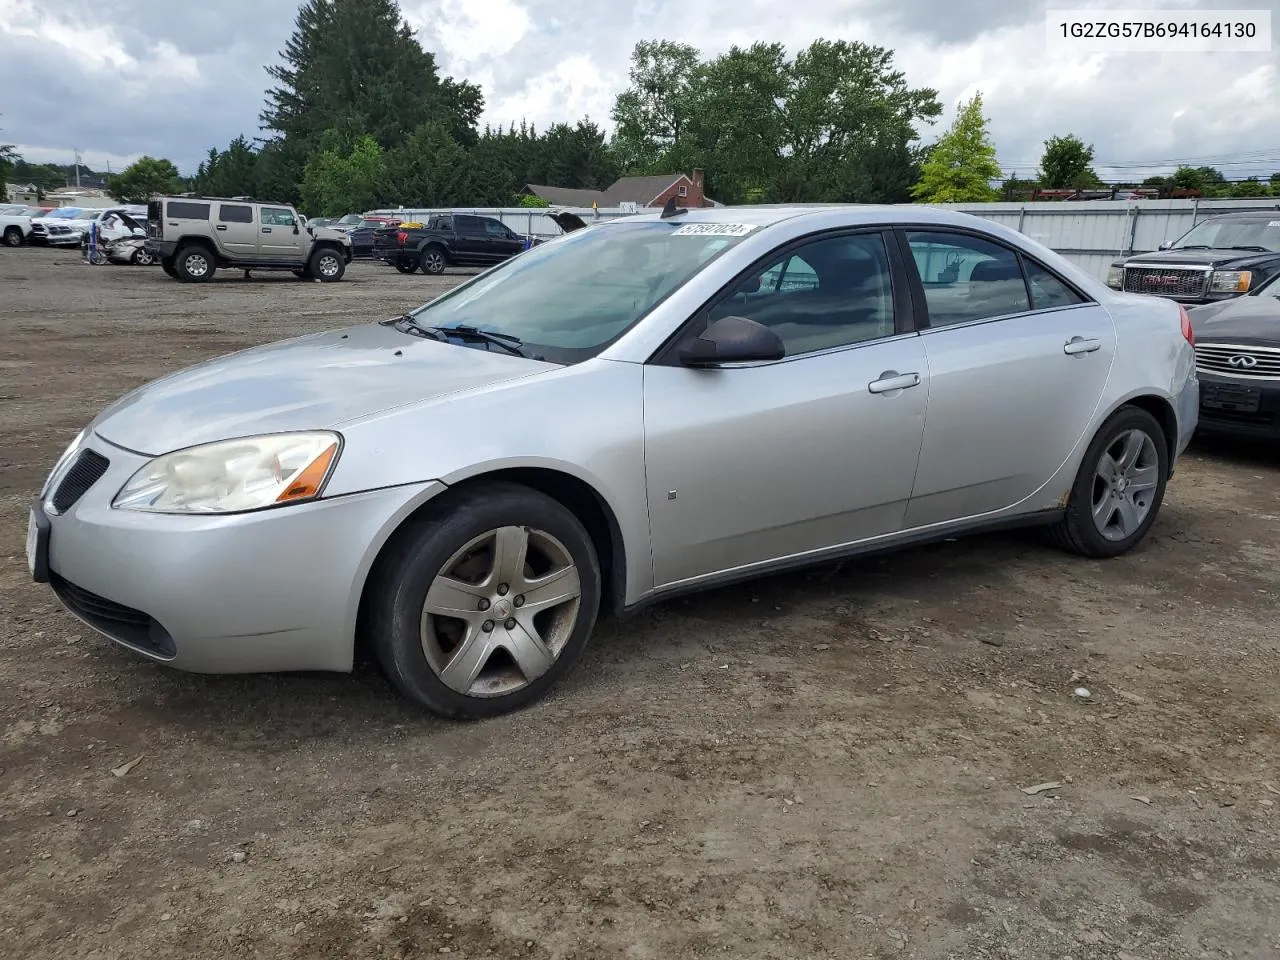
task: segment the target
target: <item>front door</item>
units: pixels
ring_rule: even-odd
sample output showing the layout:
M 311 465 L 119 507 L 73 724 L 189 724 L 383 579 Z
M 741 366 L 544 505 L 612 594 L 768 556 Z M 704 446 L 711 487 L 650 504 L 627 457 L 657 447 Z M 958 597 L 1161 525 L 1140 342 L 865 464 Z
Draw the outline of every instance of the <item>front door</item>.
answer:
M 901 264 L 895 264 L 880 232 L 863 232 L 808 241 L 782 252 L 718 299 L 682 338 L 690 339 L 721 315 L 745 316 L 772 328 L 783 339 L 788 354 L 780 361 L 700 370 L 681 366 L 672 352 L 646 367 L 644 381 L 646 476 L 655 585 L 660 587 L 894 533 L 901 528 L 919 452 L 929 388 L 923 348 L 917 335 L 900 332 L 896 323 L 907 313 Z
M 453 219 L 455 231 L 455 257 L 459 263 L 470 265 L 483 265 L 494 262 L 488 253 L 489 245 L 482 218 L 469 215 L 455 215 Z
M 288 263 L 300 263 L 302 258 L 304 235 L 296 220 L 294 213 L 291 209 L 262 206 L 261 213 L 259 260 Z
M 521 240 L 501 221 L 490 218 L 484 218 L 487 245 L 486 252 L 487 262 L 494 263 L 502 262 L 520 252 L 523 247 Z
M 219 235 L 220 245 L 233 256 L 248 259 L 255 258 L 259 247 L 259 227 L 255 221 L 253 205 L 247 204 L 220 203 L 215 208 L 215 229 Z
M 930 373 L 929 409 L 913 495 L 906 516 L 907 528 L 984 515 L 1018 504 L 1040 489 L 1064 464 L 1078 444 L 1089 442 L 1084 434 L 1102 398 L 1115 353 L 1116 335 L 1110 315 L 1041 265 L 986 237 L 951 231 L 904 231 L 923 285 L 930 326 L 920 334 Z

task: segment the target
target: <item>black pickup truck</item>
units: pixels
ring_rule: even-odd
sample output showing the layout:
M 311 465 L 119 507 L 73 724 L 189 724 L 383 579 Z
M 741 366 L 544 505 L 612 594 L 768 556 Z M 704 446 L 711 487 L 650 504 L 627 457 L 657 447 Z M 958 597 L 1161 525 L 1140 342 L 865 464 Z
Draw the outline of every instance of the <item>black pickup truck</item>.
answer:
M 1273 212 L 1257 212 L 1226 214 L 1204 220 L 1175 241 L 1163 244 L 1158 251 L 1137 255 L 1112 263 L 1107 281 L 1109 286 L 1127 292 L 1162 296 L 1188 305 L 1215 303 L 1244 295 L 1280 273 L 1280 208 Z
M 426 274 L 440 274 L 449 266 L 490 266 L 506 260 L 527 248 L 527 242 L 498 219 L 479 215 L 442 214 L 431 216 L 425 223 L 403 222 L 397 226 L 378 229 L 373 238 L 373 256 L 392 265 L 402 273 L 411 273 L 419 269 Z

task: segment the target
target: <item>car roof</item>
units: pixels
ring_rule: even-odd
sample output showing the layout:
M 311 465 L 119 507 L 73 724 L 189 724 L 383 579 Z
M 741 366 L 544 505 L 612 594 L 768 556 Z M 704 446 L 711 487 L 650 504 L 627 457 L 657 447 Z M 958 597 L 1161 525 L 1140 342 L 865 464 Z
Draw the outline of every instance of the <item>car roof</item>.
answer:
M 973 215 L 935 206 L 917 205 L 841 204 L 822 203 L 798 204 L 765 204 L 707 208 L 692 208 L 678 215 L 678 222 L 739 223 L 763 227 L 793 219 L 841 213 L 847 214 L 849 225 L 904 222 L 971 227 L 977 224 L 990 226 L 991 222 Z M 662 219 L 660 211 L 616 218 L 606 222 Z

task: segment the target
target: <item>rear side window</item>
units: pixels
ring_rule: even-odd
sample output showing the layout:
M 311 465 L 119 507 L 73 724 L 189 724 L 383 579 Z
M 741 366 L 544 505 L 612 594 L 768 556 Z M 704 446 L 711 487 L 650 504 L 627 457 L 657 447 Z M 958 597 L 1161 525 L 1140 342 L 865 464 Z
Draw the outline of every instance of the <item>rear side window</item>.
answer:
M 219 212 L 219 217 L 222 222 L 245 223 L 253 223 L 253 210 L 251 206 L 243 205 L 221 204 Z
M 907 232 L 907 239 L 924 288 L 930 326 L 937 327 L 1027 312 L 1031 307 L 1018 256 L 1012 250 L 975 236 L 942 232 Z
M 1084 298 L 1047 270 L 1024 257 L 1023 262 L 1032 297 L 1032 309 L 1041 310 L 1073 305 L 1085 302 Z
M 208 221 L 210 214 L 210 204 L 185 201 L 169 201 L 167 216 L 174 219 L 201 220 Z
M 458 216 L 454 218 L 454 222 L 457 232 L 462 234 L 474 236 L 481 236 L 485 234 L 483 224 L 480 218 L 468 216 Z

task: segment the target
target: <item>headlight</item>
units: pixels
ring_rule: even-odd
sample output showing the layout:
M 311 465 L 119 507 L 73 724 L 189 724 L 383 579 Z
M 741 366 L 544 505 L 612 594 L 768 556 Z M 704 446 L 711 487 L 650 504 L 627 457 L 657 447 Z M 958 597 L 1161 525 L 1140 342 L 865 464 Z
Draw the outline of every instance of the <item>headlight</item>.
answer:
M 1251 278 L 1251 271 L 1214 271 L 1211 278 L 1210 287 L 1211 292 L 1224 293 L 1240 293 L 1247 292 L 1250 286 Z
M 47 477 L 41 491 L 42 495 L 47 492 L 51 482 L 66 465 L 82 443 L 88 431 L 87 427 L 79 433 L 64 450 L 57 460 Z
M 342 437 L 330 431 L 278 434 L 209 443 L 180 450 L 153 459 L 134 474 L 115 497 L 112 507 L 145 512 L 207 514 L 242 512 L 318 498 L 338 458 Z
M 1124 270 L 1123 266 L 1113 265 L 1109 270 L 1106 282 L 1109 287 L 1117 290 L 1122 289 L 1123 283 Z

